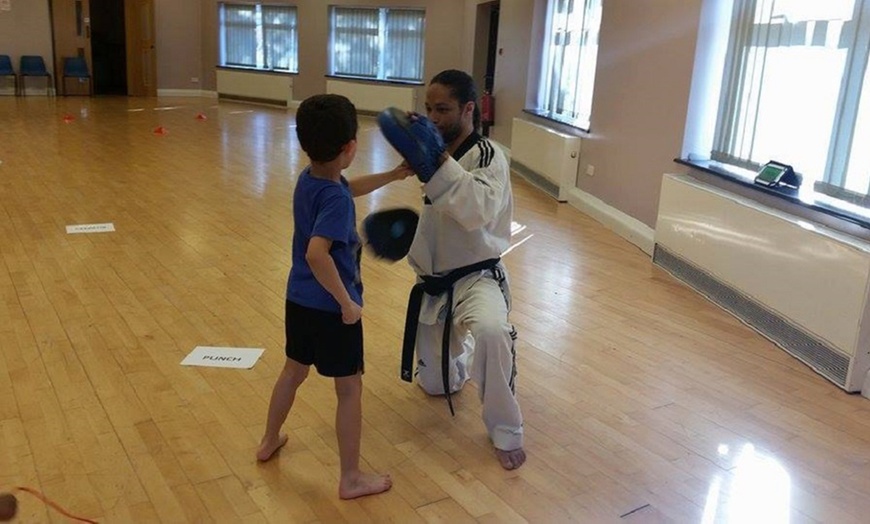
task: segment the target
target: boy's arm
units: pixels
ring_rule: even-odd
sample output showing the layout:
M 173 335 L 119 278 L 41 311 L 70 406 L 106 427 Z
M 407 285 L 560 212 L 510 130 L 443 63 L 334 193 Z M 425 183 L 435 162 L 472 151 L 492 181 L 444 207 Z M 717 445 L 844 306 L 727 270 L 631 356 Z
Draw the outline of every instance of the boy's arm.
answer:
M 332 241 L 324 237 L 312 236 L 309 242 L 305 257 L 316 279 L 335 299 L 341 307 L 343 323 L 354 324 L 361 318 L 361 306 L 352 300 L 340 277 L 338 270 L 330 253 Z
M 357 177 L 348 181 L 349 188 L 353 197 L 363 196 L 376 190 L 391 182 L 402 180 L 414 174 L 407 164 L 404 162 L 392 170 L 386 172 Z

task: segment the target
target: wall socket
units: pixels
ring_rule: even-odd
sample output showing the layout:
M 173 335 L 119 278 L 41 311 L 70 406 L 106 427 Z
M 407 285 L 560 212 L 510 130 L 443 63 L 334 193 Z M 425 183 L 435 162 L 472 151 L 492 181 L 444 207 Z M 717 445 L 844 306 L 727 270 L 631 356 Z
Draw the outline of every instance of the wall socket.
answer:
M 190 81 L 195 84 L 198 83 L 199 83 L 199 78 L 197 77 L 191 77 Z
M 586 168 L 585 174 L 588 176 L 594 176 L 595 172 L 595 168 L 594 165 L 588 164 Z

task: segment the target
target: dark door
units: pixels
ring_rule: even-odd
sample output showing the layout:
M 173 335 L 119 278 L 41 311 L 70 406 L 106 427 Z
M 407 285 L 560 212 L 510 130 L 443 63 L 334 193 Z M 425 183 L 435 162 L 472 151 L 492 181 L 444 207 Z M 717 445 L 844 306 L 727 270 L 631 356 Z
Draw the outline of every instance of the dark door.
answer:
M 90 0 L 91 28 L 91 49 L 93 66 L 94 88 L 94 94 L 111 95 L 127 95 L 127 63 L 125 17 L 125 11 L 124 2 L 119 0 Z

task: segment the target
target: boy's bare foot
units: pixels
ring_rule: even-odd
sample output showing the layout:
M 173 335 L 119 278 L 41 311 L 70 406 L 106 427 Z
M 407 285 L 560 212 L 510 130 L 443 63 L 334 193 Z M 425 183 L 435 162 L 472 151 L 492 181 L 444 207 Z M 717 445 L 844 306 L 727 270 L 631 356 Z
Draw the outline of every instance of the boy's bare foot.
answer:
M 496 448 L 496 454 L 503 468 L 507 470 L 513 470 L 518 468 L 526 461 L 526 455 L 522 447 L 514 450 L 502 450 Z
M 285 445 L 288 440 L 288 434 L 280 434 L 277 439 L 268 439 L 264 437 L 257 452 L 257 460 L 261 462 L 268 461 L 281 447 Z
M 343 476 L 339 488 L 339 498 L 346 500 L 381 493 L 390 489 L 392 484 L 392 481 L 389 475 L 359 473 Z

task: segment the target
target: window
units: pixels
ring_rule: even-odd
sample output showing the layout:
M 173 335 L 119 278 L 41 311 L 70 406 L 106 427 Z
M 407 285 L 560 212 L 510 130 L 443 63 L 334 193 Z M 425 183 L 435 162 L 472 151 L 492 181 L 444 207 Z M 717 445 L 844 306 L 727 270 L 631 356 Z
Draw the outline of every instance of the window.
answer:
M 422 82 L 425 11 L 414 9 L 401 9 L 346 7 L 332 7 L 330 13 L 331 40 L 330 44 L 331 54 L 330 75 L 407 82 Z
M 734 5 L 733 19 L 711 158 L 721 162 L 755 170 L 771 159 L 793 165 L 809 181 L 815 182 L 817 191 L 867 205 L 866 197 L 870 184 L 870 73 L 867 67 L 870 40 L 870 0 L 829 0 L 814 2 L 803 0 L 737 0 Z
M 220 65 L 228 67 L 236 67 L 293 72 L 298 72 L 298 41 L 296 8 L 292 6 L 255 4 L 232 4 L 222 3 L 219 8 L 220 20 Z
M 593 89 L 598 50 L 599 31 L 601 19 L 602 0 L 549 0 L 541 77 L 538 94 L 538 114 L 587 130 L 590 124 Z

